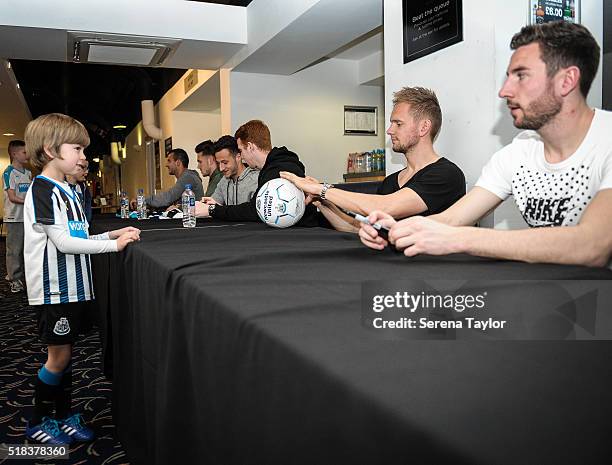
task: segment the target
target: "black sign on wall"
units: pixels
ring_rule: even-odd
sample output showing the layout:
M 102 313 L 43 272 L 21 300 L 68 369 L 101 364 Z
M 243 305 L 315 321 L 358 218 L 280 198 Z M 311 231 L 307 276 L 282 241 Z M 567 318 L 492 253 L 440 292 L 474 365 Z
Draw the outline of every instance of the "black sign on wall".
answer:
M 431 0 L 423 2 L 416 2 L 412 0 L 403 0 L 404 64 L 420 58 L 457 43 L 463 41 L 462 0 Z
M 165 155 L 168 155 L 172 150 L 172 137 L 168 137 L 170 138 L 165 139 Z

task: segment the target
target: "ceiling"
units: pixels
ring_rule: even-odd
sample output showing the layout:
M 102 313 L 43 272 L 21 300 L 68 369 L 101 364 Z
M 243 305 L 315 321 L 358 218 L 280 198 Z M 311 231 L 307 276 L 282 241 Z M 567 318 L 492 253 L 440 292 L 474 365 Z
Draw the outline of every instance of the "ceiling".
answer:
M 77 0 L 62 0 L 63 8 L 53 9 L 43 2 L 34 16 L 25 6 L 9 9 L 0 5 L 0 16 L 5 16 L 6 24 L 0 26 L 0 57 L 10 58 L 16 78 L 22 88 L 12 91 L 34 118 L 47 112 L 64 112 L 82 121 L 89 130 L 92 142 L 86 154 L 91 158 L 108 152 L 111 141 L 127 134 L 141 119 L 140 102 L 144 97 L 158 101 L 188 69 L 218 69 L 224 65 L 240 71 L 276 74 L 290 74 L 319 59 L 329 57 L 358 60 L 382 49 L 382 0 L 360 0 L 360 8 L 350 8 L 354 0 L 319 0 L 315 6 L 298 9 L 283 3 L 278 4 L 278 18 L 270 17 L 270 4 L 248 0 L 188 1 L 165 0 L 159 3 L 157 10 L 144 10 L 135 4 L 126 3 L 124 15 L 108 17 L 108 10 L 95 3 L 85 7 Z M 75 63 L 71 62 L 69 34 L 73 31 L 100 31 L 88 34 L 132 34 L 139 37 L 175 38 L 181 41 L 160 68 Z M 212 85 L 202 89 L 193 99 L 199 108 L 210 99 L 209 93 L 219 91 Z M 14 113 L 5 105 L 3 98 L 0 114 L 9 124 Z M 112 126 L 121 123 L 128 127 L 122 132 L 114 131 Z M 234 56 L 243 60 L 236 69 L 231 62 Z M 247 18 L 245 6 L 249 5 L 249 30 L 247 47 Z M 73 2 L 71 15 L 63 14 Z M 180 110 L 196 110 L 187 105 Z M 190 22 L 183 21 L 185 17 L 193 18 Z M 107 0 L 118 4 L 120 0 Z
M 338 50 L 328 55 L 329 58 L 345 59 L 350 60 L 361 60 L 375 53 L 382 53 L 384 46 L 383 28 L 381 27 L 375 29 L 366 35 L 359 37 L 353 41 L 345 45 Z
M 33 118 L 51 112 L 60 112 L 70 115 L 82 122 L 90 132 L 91 144 L 86 151 L 89 159 L 109 152 L 110 141 L 123 139 L 141 119 L 141 99 L 151 99 L 157 102 L 177 81 L 186 71 L 180 69 L 135 67 L 123 66 L 23 60 L 11 60 L 12 68 Z M 128 127 L 123 130 L 112 129 L 117 124 L 123 124 Z
M 250 4 L 252 0 L 189 0 L 187 1 L 192 1 L 206 3 L 213 3 L 217 4 L 230 5 L 246 7 Z

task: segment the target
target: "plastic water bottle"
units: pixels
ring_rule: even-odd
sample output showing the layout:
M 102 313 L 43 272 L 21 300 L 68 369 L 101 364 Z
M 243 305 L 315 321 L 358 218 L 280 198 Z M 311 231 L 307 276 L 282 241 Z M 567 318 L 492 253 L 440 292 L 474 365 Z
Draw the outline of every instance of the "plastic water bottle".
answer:
M 129 200 L 125 191 L 122 191 L 120 201 L 120 215 L 122 219 L 125 219 L 129 218 Z
M 144 194 L 144 190 L 142 189 L 138 189 L 137 202 L 137 211 L 138 219 L 141 220 L 147 219 L 147 209 Z
M 191 184 L 185 184 L 185 190 L 182 195 L 183 227 L 191 228 L 196 226 L 195 205 L 195 196 L 191 188 Z

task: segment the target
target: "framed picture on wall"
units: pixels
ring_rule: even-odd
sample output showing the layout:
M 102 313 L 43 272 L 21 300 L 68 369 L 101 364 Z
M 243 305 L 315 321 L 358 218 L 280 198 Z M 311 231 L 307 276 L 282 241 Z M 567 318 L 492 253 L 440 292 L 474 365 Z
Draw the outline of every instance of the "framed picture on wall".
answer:
M 344 135 L 377 135 L 377 107 L 359 106 L 344 106 Z
M 529 0 L 529 24 L 541 24 L 549 22 L 562 20 L 575 23 L 580 23 L 580 0 Z

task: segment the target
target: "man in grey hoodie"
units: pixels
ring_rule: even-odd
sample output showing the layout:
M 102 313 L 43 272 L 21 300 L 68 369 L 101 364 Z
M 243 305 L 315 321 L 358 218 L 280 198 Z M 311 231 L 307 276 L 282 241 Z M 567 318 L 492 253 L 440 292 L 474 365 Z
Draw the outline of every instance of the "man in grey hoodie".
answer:
M 201 198 L 204 194 L 201 178 L 195 170 L 188 169 L 189 162 L 189 158 L 184 149 L 177 148 L 169 152 L 166 159 L 166 166 L 170 175 L 174 175 L 177 179 L 175 185 L 167 191 L 161 192 L 146 198 L 146 205 L 152 208 L 164 208 L 179 202 L 187 184 L 191 184 L 191 188 L 194 193 L 196 199 Z
M 229 135 L 224 135 L 215 144 L 215 158 L 224 177 L 218 184 L 214 192 L 211 197 L 204 197 L 203 201 L 208 204 L 227 205 L 237 205 L 242 203 L 249 202 L 257 190 L 259 170 L 248 167 L 243 164 L 242 157 L 235 138 Z

